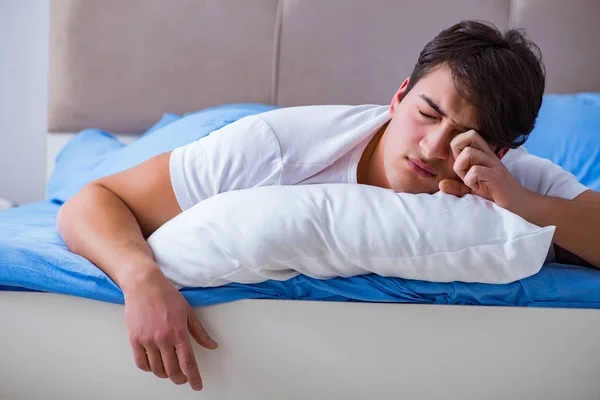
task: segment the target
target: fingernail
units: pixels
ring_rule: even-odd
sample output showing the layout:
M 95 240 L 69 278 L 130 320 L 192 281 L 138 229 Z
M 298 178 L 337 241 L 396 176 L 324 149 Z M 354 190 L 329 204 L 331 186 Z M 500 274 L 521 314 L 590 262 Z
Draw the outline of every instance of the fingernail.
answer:
M 206 333 L 205 337 L 207 341 L 211 344 L 216 344 L 215 340 L 210 336 L 207 334 Z

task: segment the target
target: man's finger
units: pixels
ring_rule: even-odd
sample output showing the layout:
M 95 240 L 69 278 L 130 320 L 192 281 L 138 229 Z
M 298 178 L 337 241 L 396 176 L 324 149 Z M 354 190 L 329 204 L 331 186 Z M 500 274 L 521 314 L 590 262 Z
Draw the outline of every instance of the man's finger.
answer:
M 490 181 L 490 168 L 482 166 L 473 166 L 466 175 L 464 179 L 464 183 L 474 191 L 479 191 L 481 188 L 481 183 Z M 487 194 L 482 197 L 488 198 Z
M 203 388 L 203 385 L 198 366 L 190 343 L 186 340 L 176 345 L 176 353 L 179 360 L 179 364 L 183 372 L 187 378 L 189 382 L 192 389 L 199 391 Z
M 497 160 L 492 158 L 486 153 L 478 149 L 472 147 L 468 147 L 464 149 L 456 159 L 453 166 L 453 169 L 460 178 L 464 180 L 464 178 L 468 171 L 474 166 L 479 165 L 487 167 L 491 167 Z
M 136 342 L 130 340 L 130 343 L 133 353 L 136 366 L 140 369 L 147 372 L 151 371 L 150 365 L 147 356 L 146 352 L 143 346 Z
M 172 382 L 178 385 L 184 384 L 188 381 L 181 368 L 179 362 L 175 349 L 175 347 L 170 347 L 166 348 L 161 348 L 161 355 L 166 372 L 168 376 Z
M 451 141 L 450 145 L 454 158 L 456 159 L 462 151 L 466 148 L 470 147 L 475 148 L 491 156 L 496 156 L 494 152 L 492 147 L 474 130 L 469 131 L 465 132 L 458 135 Z
M 467 194 L 471 193 L 470 188 L 461 182 L 457 180 L 451 179 L 443 179 L 439 184 L 439 188 L 442 192 L 456 196 L 461 197 Z
M 146 351 L 150 366 L 153 373 L 158 377 L 164 379 L 168 377 L 165 370 L 160 352 L 157 348 L 153 347 L 146 347 Z
M 193 311 L 190 306 L 188 313 L 188 328 L 192 336 L 198 344 L 208 349 L 217 349 L 218 345 L 208 334 L 198 319 Z

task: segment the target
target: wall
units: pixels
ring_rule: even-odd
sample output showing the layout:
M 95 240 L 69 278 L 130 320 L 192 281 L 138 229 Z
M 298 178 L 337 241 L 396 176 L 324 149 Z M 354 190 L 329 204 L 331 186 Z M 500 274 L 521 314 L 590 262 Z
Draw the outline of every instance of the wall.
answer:
M 47 102 L 48 41 L 49 31 L 49 0 L 0 0 L 0 196 L 20 204 L 44 199 L 45 181 L 45 149 Z

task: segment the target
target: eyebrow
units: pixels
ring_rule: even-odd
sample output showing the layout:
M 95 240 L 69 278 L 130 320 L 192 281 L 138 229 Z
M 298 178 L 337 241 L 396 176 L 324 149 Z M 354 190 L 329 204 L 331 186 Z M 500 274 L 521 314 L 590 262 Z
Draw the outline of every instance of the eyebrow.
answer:
M 443 116 L 444 117 L 448 117 L 448 115 L 430 98 L 426 95 L 424 94 L 420 94 L 420 96 L 424 101 L 428 103 L 429 106 L 439 114 Z M 458 126 L 466 131 L 471 130 L 479 131 L 475 128 L 462 125 Z

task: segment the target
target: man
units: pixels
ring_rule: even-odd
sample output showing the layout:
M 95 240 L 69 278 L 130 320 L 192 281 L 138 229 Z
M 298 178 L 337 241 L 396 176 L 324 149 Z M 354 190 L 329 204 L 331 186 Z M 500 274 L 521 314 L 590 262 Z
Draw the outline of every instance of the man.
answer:
M 164 223 L 200 201 L 221 192 L 265 185 L 338 183 L 362 183 L 409 193 L 433 193 L 439 190 L 458 196 L 471 193 L 484 197 L 540 226 L 556 225 L 555 245 L 600 268 L 600 251 L 591 238 L 600 238 L 600 194 L 589 190 L 556 165 L 528 154 L 520 146 L 534 127 L 545 86 L 545 73 L 539 57 L 539 49 L 518 31 L 512 30 L 503 35 L 494 28 L 478 22 L 464 21 L 443 31 L 425 46 L 410 77 L 403 82 L 389 106 L 314 106 L 285 108 L 241 119 L 196 142 L 153 158 L 129 170 L 91 182 L 61 208 L 57 221 L 57 228 L 70 250 L 87 258 L 110 276 L 123 290 L 125 301 L 125 317 L 137 367 L 178 384 L 188 382 L 195 390 L 203 387 L 187 332 L 202 346 L 212 350 L 218 346 L 208 335 L 183 297 L 162 274 L 145 239 Z

